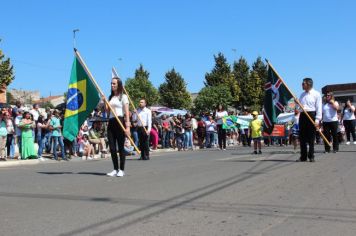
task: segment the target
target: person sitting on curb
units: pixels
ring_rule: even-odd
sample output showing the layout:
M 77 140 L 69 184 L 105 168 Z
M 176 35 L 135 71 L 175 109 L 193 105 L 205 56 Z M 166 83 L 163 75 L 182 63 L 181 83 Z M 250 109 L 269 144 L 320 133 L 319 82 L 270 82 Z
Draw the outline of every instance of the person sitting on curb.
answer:
M 82 160 L 92 160 L 94 157 L 94 148 L 91 143 L 90 143 L 88 139 L 88 135 L 86 134 L 85 133 L 78 143 L 79 145 L 79 157 L 82 157 Z
M 101 137 L 101 122 L 95 121 L 94 121 L 92 126 L 89 131 L 89 141 L 94 147 L 94 153 L 95 151 L 95 146 L 98 145 L 99 154 L 100 153 L 107 153 L 106 145 L 104 137 Z
M 134 148 L 131 144 L 130 140 L 127 137 L 125 140 L 124 147 L 125 155 L 136 155 L 136 151 L 135 153 Z

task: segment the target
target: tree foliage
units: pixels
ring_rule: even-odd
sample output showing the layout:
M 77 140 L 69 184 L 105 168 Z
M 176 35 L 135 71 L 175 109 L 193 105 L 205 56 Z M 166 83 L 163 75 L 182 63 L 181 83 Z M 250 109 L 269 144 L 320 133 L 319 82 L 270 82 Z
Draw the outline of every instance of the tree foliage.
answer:
M 8 104 L 15 104 L 16 102 L 16 100 L 11 93 L 7 91 L 6 94 L 6 100 Z
M 261 81 L 261 89 L 259 103 L 261 106 L 262 108 L 264 97 L 264 86 L 267 81 L 268 72 L 267 71 L 267 65 L 263 63 L 263 62 L 261 58 L 262 57 L 258 57 L 254 63 L 253 63 L 252 67 L 252 71 L 256 72 Z
M 232 98 L 231 102 L 231 106 L 232 105 L 236 106 L 238 103 L 240 98 L 241 92 L 240 86 L 239 85 L 237 81 L 234 77 L 231 71 L 231 68 L 227 61 L 225 57 L 222 53 L 217 54 L 219 55 L 214 55 L 215 62 L 215 66 L 214 67 L 210 73 L 206 73 L 205 78 L 205 85 L 208 86 L 215 86 L 224 85 L 229 88 L 224 92 L 229 94 L 228 96 Z
M 159 100 L 159 95 L 158 91 L 149 80 L 149 73 L 148 71 L 144 69 L 143 65 L 142 64 L 136 69 L 135 73 L 135 77 L 127 79 L 125 84 L 125 88 L 134 104 L 136 108 L 141 98 L 145 98 L 146 99 L 148 104 L 151 105 L 156 104 Z
M 224 105 L 222 106 L 227 107 L 231 105 L 233 101 L 233 98 L 229 92 L 229 88 L 227 85 L 221 84 L 222 85 L 208 87 L 204 87 L 199 93 L 197 97 L 194 102 L 195 108 L 195 112 L 199 113 L 204 112 L 209 112 L 214 111 L 219 104 Z
M 47 109 L 47 108 L 54 109 L 55 108 L 53 104 L 49 101 L 47 101 L 42 103 L 41 102 L 40 107 Z
M 173 68 L 172 70 L 168 71 L 165 75 L 165 82 L 160 85 L 159 87 L 159 91 L 161 99 L 160 101 L 161 105 L 166 106 L 170 108 L 181 109 L 190 109 L 192 105 L 192 100 L 189 92 L 188 92 L 186 87 L 187 85 L 182 76 Z
M 5 58 L 5 56 L 2 51 L 1 49 L 0 51 L 0 85 L 4 85 L 8 86 L 14 79 L 13 66 L 11 65 L 10 58 Z
M 241 92 L 240 95 L 238 104 L 241 109 L 244 109 L 250 99 L 250 91 L 247 90 L 248 84 L 248 80 L 250 77 L 250 68 L 248 64 L 246 59 L 242 57 L 240 57 L 240 58 L 237 62 L 235 61 L 233 65 L 233 72 L 232 72 L 234 77 L 237 82 Z
M 247 106 L 252 110 L 260 111 L 262 107 L 261 98 L 262 95 L 264 95 L 264 90 L 262 90 L 262 81 L 257 72 L 255 71 L 251 71 L 249 78 L 245 85 L 245 90 L 248 95 L 248 99 L 245 104 Z
M 215 86 L 219 85 L 224 84 L 230 79 L 231 71 L 230 65 L 227 63 L 227 59 L 225 57 L 222 53 L 218 53 L 218 55 L 214 55 L 215 65 L 214 67 L 210 73 L 206 73 L 205 78 L 205 86 Z

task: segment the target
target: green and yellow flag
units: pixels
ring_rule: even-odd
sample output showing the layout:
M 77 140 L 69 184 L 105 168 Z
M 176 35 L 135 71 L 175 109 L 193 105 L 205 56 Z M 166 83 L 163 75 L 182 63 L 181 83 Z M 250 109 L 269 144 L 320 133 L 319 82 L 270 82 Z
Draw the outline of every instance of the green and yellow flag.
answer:
M 63 135 L 67 140 L 73 141 L 76 137 L 81 126 L 100 101 L 100 97 L 98 92 L 95 86 L 84 67 L 84 64 L 78 56 L 79 55 L 75 54 L 74 62 L 73 62 L 67 95 L 66 108 L 63 131 Z
M 224 116 L 222 119 L 223 123 L 222 128 L 225 129 L 229 129 L 236 128 L 236 125 L 235 124 L 237 120 L 237 117 L 233 115 L 229 115 L 231 116 Z

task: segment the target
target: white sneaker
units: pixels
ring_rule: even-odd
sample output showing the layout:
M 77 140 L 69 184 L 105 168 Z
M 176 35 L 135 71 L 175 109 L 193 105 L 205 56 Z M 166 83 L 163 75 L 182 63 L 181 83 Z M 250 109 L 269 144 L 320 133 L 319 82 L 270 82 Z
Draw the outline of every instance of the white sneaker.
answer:
M 356 141 L 354 141 L 353 144 L 356 145 Z
M 41 156 L 37 158 L 39 159 L 37 160 L 42 161 L 46 161 L 46 159 Z
M 111 172 L 106 174 L 109 176 L 113 177 L 117 175 L 118 173 L 118 171 L 114 170 Z
M 123 177 L 125 175 L 124 171 L 120 170 L 118 171 L 116 176 L 119 177 Z
M 88 158 L 87 156 L 87 160 L 93 160 L 93 157 L 89 156 Z
M 350 141 L 348 141 L 347 140 L 346 145 L 350 145 Z

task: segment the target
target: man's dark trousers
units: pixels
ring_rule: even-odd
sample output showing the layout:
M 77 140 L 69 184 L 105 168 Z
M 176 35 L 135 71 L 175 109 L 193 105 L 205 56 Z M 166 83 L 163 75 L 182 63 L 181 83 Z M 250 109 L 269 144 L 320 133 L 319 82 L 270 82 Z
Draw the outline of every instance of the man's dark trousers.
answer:
M 314 147 L 316 132 L 316 128 L 314 124 L 308 118 L 304 112 L 300 114 L 299 122 L 300 134 L 300 143 L 301 155 L 300 160 L 302 161 L 306 161 L 308 157 L 310 159 L 314 159 Z M 314 122 L 316 113 L 314 112 L 307 112 Z M 309 144 L 309 153 L 307 149 L 307 148 L 307 144 Z
M 141 153 L 141 159 L 145 160 L 149 160 L 149 138 L 146 132 L 145 133 L 145 128 L 146 128 L 147 131 L 147 127 L 144 128 L 144 127 L 138 127 L 139 145 Z

